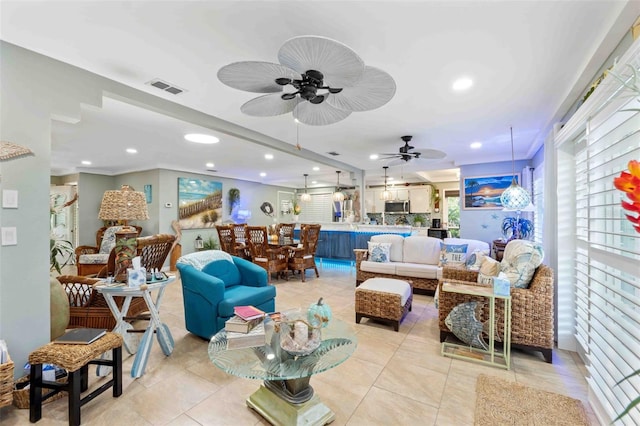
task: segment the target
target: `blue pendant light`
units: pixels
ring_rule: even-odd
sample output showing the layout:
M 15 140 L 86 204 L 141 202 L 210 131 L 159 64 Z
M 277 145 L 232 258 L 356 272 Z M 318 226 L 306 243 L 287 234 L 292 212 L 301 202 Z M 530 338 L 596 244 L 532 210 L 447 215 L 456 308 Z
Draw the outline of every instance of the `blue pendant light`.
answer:
M 530 197 L 528 192 L 522 187 L 518 185 L 516 181 L 513 136 L 513 131 L 511 126 L 511 139 L 512 161 L 512 183 L 502 194 L 500 198 L 503 207 L 510 210 L 524 210 L 530 203 Z

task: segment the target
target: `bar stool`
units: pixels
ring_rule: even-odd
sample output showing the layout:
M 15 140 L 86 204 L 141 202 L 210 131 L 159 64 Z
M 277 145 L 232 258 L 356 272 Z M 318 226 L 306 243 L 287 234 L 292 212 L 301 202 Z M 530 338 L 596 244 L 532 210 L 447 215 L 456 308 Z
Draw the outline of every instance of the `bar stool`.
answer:
M 44 399 L 62 391 L 68 391 L 68 409 L 69 425 L 80 425 L 80 408 L 111 387 L 113 388 L 113 397 L 119 397 L 122 393 L 122 336 L 116 333 L 108 332 L 104 336 L 89 345 L 79 344 L 62 344 L 48 343 L 29 354 L 30 372 L 30 422 L 34 423 L 40 420 L 42 416 L 42 404 L 43 398 L 42 389 L 53 389 L 48 394 L 44 395 Z M 103 365 L 112 367 L 113 378 L 81 399 L 81 392 L 88 390 L 88 367 L 91 364 Z M 44 363 L 56 365 L 68 371 L 67 383 L 43 381 L 42 372 L 42 367 Z M 109 350 L 112 350 L 112 359 L 96 359 Z

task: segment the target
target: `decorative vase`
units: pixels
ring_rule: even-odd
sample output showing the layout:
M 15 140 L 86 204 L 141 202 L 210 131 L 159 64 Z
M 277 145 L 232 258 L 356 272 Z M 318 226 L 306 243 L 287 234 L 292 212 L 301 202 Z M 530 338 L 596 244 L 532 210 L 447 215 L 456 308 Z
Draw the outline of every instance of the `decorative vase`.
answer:
M 64 334 L 70 320 L 70 310 L 68 297 L 61 283 L 54 277 L 50 277 L 50 338 L 52 341 Z
M 293 220 L 296 222 L 300 221 L 299 220 L 299 215 L 293 215 Z
M 307 321 L 305 312 L 304 314 L 300 308 L 281 312 L 281 320 L 277 325 L 276 329 L 279 333 L 280 347 L 289 354 L 296 356 L 305 356 L 310 354 L 319 347 L 322 341 L 321 336 L 321 326 L 315 326 Z

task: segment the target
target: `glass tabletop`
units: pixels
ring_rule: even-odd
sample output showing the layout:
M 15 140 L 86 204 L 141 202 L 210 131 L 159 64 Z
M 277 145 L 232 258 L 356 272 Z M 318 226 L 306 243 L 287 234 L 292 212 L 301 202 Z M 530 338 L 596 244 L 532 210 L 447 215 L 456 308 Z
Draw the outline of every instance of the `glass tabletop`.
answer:
M 211 338 L 208 349 L 209 357 L 214 365 L 226 372 L 239 377 L 264 380 L 287 380 L 308 377 L 335 367 L 345 361 L 355 351 L 357 344 L 355 333 L 350 325 L 337 319 L 332 319 L 327 327 L 322 329 L 322 343 L 314 352 L 305 356 L 294 356 L 281 349 L 278 333 L 274 333 L 274 322 L 266 318 L 265 323 L 266 344 L 264 346 L 238 349 L 227 350 L 226 331 L 223 329 Z

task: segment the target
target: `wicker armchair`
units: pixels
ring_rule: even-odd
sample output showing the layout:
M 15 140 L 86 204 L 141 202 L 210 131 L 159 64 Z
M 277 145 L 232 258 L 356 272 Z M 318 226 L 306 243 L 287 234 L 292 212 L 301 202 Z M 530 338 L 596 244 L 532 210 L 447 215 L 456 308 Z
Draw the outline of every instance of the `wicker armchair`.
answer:
M 63 275 L 55 278 L 63 285 L 68 297 L 70 306 L 70 317 L 69 328 L 101 328 L 109 330 L 113 329 L 116 325 L 116 321 L 107 304 L 102 294 L 94 289 L 95 284 L 101 280 L 98 279 L 72 275 Z M 132 299 L 127 315 L 136 316 L 147 310 L 147 306 L 143 299 L 137 297 Z M 124 299 L 124 297 L 114 297 L 117 304 L 121 309 Z
M 148 270 L 152 270 L 156 269 L 161 270 L 166 259 L 174 246 L 176 239 L 176 235 L 166 234 L 159 234 L 145 237 L 140 237 L 136 239 L 137 244 L 136 255 L 141 257 L 141 266 Z M 105 278 L 110 275 L 115 276 L 124 271 L 116 271 L 117 267 L 115 261 L 115 250 L 111 250 L 107 264 L 97 275 L 98 278 Z
M 235 229 L 235 224 L 230 224 L 228 225 L 216 225 L 216 230 L 217 232 L 221 250 L 225 251 L 231 255 L 236 256 L 243 257 L 244 249 L 244 244 L 238 244 Z
M 269 246 L 266 226 L 246 226 L 246 242 L 249 248 L 251 255 L 251 261 L 256 264 L 264 268 L 268 272 L 269 284 L 271 281 L 271 274 L 276 272 L 278 276 L 287 276 L 283 273 L 288 269 L 288 253 L 285 247 L 281 247 L 273 248 Z
M 85 245 L 79 246 L 75 249 L 75 263 L 77 267 L 77 274 L 84 276 L 97 274 L 106 266 L 109 253 L 115 245 L 115 239 L 112 244 L 103 243 L 103 238 L 106 232 L 109 228 L 113 232 L 122 228 L 120 225 L 116 227 L 101 227 L 96 233 L 96 246 L 89 246 Z M 138 226 L 133 226 L 137 231 L 137 235 L 141 235 L 142 227 Z M 96 255 L 98 254 L 102 254 L 103 259 L 95 259 L 97 256 L 84 256 L 87 255 Z
M 279 223 L 276 227 L 276 232 L 279 237 L 284 239 L 287 240 L 293 240 L 294 236 L 294 232 L 296 224 L 294 223 Z
M 546 362 L 551 363 L 554 344 L 554 271 L 546 265 L 540 265 L 536 270 L 527 289 L 511 287 L 512 307 L 511 338 L 512 346 L 541 352 Z M 487 302 L 485 298 L 442 291 L 442 282 L 461 282 L 465 284 L 478 285 L 477 280 L 478 272 L 455 268 L 444 267 L 442 280 L 439 284 L 439 318 L 440 340 L 444 341 L 450 332 L 445 324 L 445 320 L 450 311 L 458 304 L 473 301 L 480 301 Z M 502 302 L 496 302 L 496 317 L 500 318 L 504 313 L 504 306 Z M 480 321 L 489 320 L 488 303 L 485 303 Z M 499 335 L 503 333 L 504 329 L 502 322 L 498 321 L 497 326 Z
M 319 236 L 321 225 L 309 224 L 303 224 L 301 227 L 301 240 L 300 247 L 290 247 L 289 252 L 288 269 L 294 271 L 300 271 L 302 279 L 302 282 L 305 282 L 305 273 L 306 269 L 314 269 L 317 277 L 319 277 L 318 270 L 315 261 L 315 254 Z

